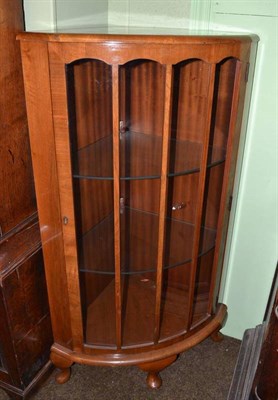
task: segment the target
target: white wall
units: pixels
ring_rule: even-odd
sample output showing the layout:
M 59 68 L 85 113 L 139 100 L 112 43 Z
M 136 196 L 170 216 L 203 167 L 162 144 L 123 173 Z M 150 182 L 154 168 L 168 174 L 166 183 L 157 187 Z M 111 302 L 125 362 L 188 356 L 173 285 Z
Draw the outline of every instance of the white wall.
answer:
M 109 0 L 109 13 L 108 15 L 109 23 L 117 25 L 159 27 L 164 27 L 187 28 L 189 27 L 190 6 L 191 2 L 190 0 L 174 0 L 170 1 L 166 0 Z
M 42 31 L 51 31 L 55 29 L 56 23 L 56 18 L 55 14 L 56 10 L 55 5 L 55 0 L 24 0 L 25 29 L 31 31 L 41 30 Z
M 234 0 L 208 0 L 205 4 L 199 0 L 199 11 L 195 14 L 200 16 L 200 26 L 218 30 L 254 32 L 260 36 L 254 80 L 252 97 L 242 167 L 240 174 L 237 178 L 238 186 L 238 201 L 233 205 L 232 214 L 234 224 L 230 225 L 229 239 L 225 262 L 224 277 L 222 284 L 222 292 L 223 302 L 227 304 L 229 317 L 223 332 L 233 337 L 242 338 L 245 329 L 254 327 L 262 322 L 278 257 L 278 200 L 277 196 L 278 188 L 277 104 L 278 72 L 277 4 L 276 0 L 261 1 L 247 0 L 241 2 Z
M 57 28 L 60 29 L 68 29 L 80 27 L 95 26 L 103 26 L 108 24 L 108 0 L 23 0 L 25 16 L 25 20 L 26 30 L 33 31 L 51 31 Z
M 24 0 L 24 5 L 27 30 L 53 30 L 56 26 L 60 29 L 68 29 L 75 27 L 104 26 L 108 24 L 123 26 L 178 27 L 185 28 L 189 28 L 190 0 L 174 0 L 172 1 L 160 0 L 61 0 Z
M 79 27 L 102 26 L 107 25 L 108 21 L 108 0 L 53 0 L 56 1 L 56 15 L 57 25 L 58 29 L 67 29 Z

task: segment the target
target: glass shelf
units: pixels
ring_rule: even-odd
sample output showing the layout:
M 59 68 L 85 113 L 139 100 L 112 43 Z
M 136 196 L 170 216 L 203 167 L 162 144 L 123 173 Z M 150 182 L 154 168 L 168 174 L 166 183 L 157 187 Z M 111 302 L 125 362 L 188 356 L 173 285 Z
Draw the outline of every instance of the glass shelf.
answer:
M 126 132 L 120 135 L 120 178 L 124 180 L 133 179 L 155 179 L 160 178 L 162 141 L 160 136 L 143 134 L 132 132 Z M 73 176 L 77 177 L 93 179 L 113 179 L 113 156 L 112 134 L 98 141 L 79 150 L 76 154 L 76 158 L 74 161 Z
M 161 168 L 161 162 L 162 140 L 161 136 L 145 134 L 133 132 L 126 132 L 120 135 L 120 180 L 141 179 L 156 179 L 160 178 Z M 94 143 L 83 148 L 74 153 L 73 168 L 73 176 L 76 178 L 99 179 L 113 180 L 113 158 L 112 135 L 103 138 Z M 170 145 L 169 172 L 168 176 L 175 176 L 198 172 L 200 167 L 202 151 L 202 144 L 189 141 L 179 141 L 171 138 Z M 224 161 L 225 157 L 225 152 L 222 148 L 209 147 L 208 158 L 208 167 Z
M 156 271 L 158 227 L 158 215 L 128 208 L 126 207 L 121 215 L 121 272 L 124 276 Z M 80 271 L 114 275 L 114 239 L 113 214 L 110 214 L 96 226 L 85 234 L 81 239 L 79 245 L 79 267 Z M 191 255 L 194 231 L 194 225 L 178 220 L 167 218 L 166 225 L 165 269 L 173 268 L 191 261 Z M 215 230 L 202 227 L 202 239 L 199 254 L 202 255 L 214 247 L 215 241 Z

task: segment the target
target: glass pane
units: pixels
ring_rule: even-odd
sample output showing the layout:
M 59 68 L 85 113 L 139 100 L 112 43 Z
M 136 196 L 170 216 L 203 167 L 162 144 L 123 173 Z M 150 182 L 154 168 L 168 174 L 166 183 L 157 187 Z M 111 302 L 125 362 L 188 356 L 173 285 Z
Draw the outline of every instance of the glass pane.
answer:
M 208 308 L 208 304 L 211 286 L 211 277 L 213 266 L 214 249 L 216 237 L 216 232 L 220 208 L 221 194 L 224 172 L 225 163 L 222 163 L 208 169 L 206 178 L 205 195 L 205 200 L 203 210 L 203 218 L 200 238 L 199 251 L 200 256 L 198 261 L 195 284 L 194 304 L 193 311 L 193 317 L 192 324 L 196 325 L 209 316 L 210 311 Z
M 209 316 L 212 311 L 208 309 L 210 295 L 215 243 L 219 215 L 224 172 L 230 122 L 230 117 L 237 60 L 233 59 L 225 59 L 217 65 L 216 69 L 215 86 L 215 94 L 212 115 L 212 125 L 208 152 L 207 169 L 202 220 L 202 225 L 200 237 L 199 250 L 200 255 L 198 262 L 196 274 L 193 315 L 192 325 L 195 326 L 200 323 Z
M 80 283 L 83 320 L 87 322 L 84 325 L 84 329 L 85 343 L 93 345 L 102 345 L 112 347 L 115 345 L 116 341 L 115 308 L 115 281 L 113 276 L 100 274 L 96 274 L 89 272 L 80 272 Z
M 218 221 L 220 206 L 222 188 L 224 173 L 225 163 L 222 163 L 207 170 L 204 201 L 203 210 L 203 220 L 202 225 L 209 231 L 216 231 Z M 205 251 L 205 242 L 201 241 L 200 247 L 200 252 Z
M 112 177 L 112 71 L 111 66 L 99 60 L 83 59 L 67 65 L 67 80 L 68 102 L 70 126 L 72 153 L 73 175 L 77 177 L 81 176 L 86 177 Z
M 113 181 L 107 181 L 80 179 L 74 178 L 74 192 L 75 210 L 76 228 L 78 248 L 79 268 L 82 270 L 107 273 L 114 273 L 114 235 L 113 192 Z
M 67 86 L 71 150 L 76 232 L 83 324 L 85 342 L 94 345 L 115 346 L 115 303 L 114 268 L 114 229 L 112 165 L 112 100 L 111 67 L 102 61 L 85 59 L 75 62 L 67 66 Z
M 190 263 L 179 266 L 172 269 L 164 270 L 163 275 L 163 280 L 161 310 L 160 341 L 172 337 L 179 335 L 185 332 L 186 328 L 186 319 L 189 311 L 188 296 L 191 264 Z
M 183 264 L 190 261 L 191 257 L 193 240 L 198 186 L 199 175 L 199 173 L 173 177 L 168 179 L 167 215 L 166 224 L 165 251 L 165 256 L 164 267 L 171 267 Z
M 213 163 L 224 161 L 226 155 L 231 111 L 235 76 L 237 60 L 232 58 L 226 59 L 219 63 L 216 68 L 215 87 L 215 93 L 218 93 L 214 100 L 213 109 L 212 126 L 208 156 L 208 165 L 215 164 Z
M 208 306 L 209 296 L 211 284 L 211 275 L 213 263 L 214 252 L 214 248 L 202 256 L 199 257 L 198 262 L 196 274 L 196 280 L 193 307 L 192 322 L 192 326 L 195 326 L 203 321 L 209 316 L 208 311 Z
M 125 208 L 121 216 L 121 269 L 123 273 L 137 273 L 147 271 L 155 271 L 156 269 L 158 235 L 158 216 L 154 214 L 136 210 Z
M 122 66 L 120 70 L 120 139 L 121 144 L 120 147 L 121 163 L 120 174 L 122 179 L 145 177 L 159 177 L 161 168 L 162 134 L 163 128 L 164 94 L 165 67 L 153 61 L 147 60 L 134 60 Z
M 120 200 L 121 236 L 122 307 L 122 334 L 123 346 L 141 345 L 154 342 L 154 320 L 158 242 L 159 205 L 163 126 L 165 67 L 155 62 L 148 60 L 136 60 L 123 65 L 120 70 L 120 154 L 121 196 Z
M 140 180 L 122 181 L 120 186 L 121 190 L 121 204 L 120 215 L 121 237 L 121 269 L 122 273 L 129 274 L 138 273 L 146 271 L 155 271 L 156 267 L 158 231 L 158 223 L 159 201 L 160 182 L 159 178 L 154 180 Z
M 209 77 L 210 71 L 210 65 L 200 60 L 193 59 L 174 65 L 174 83 L 172 112 L 171 135 L 170 149 L 169 172 L 170 175 L 177 174 L 182 174 L 197 171 L 199 170 L 203 148 L 203 143 L 204 133 L 206 126 L 206 114 L 208 102 Z
M 147 134 L 128 131 L 120 135 L 120 150 L 121 158 L 120 173 L 121 179 L 128 179 L 142 177 L 147 178 L 149 177 L 156 178 L 160 177 L 161 156 L 162 144 L 161 137 L 157 135 Z
M 123 346 L 128 346 L 153 343 L 154 327 L 155 303 L 156 287 L 156 273 L 146 273 L 144 274 L 128 275 L 123 275 L 121 283 L 122 287 L 122 338 Z

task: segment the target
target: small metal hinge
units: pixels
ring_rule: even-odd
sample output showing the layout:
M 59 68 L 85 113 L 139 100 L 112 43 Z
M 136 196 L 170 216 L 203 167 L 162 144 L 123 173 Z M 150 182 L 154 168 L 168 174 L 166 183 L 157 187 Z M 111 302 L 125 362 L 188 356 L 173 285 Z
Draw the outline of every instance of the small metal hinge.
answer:
M 232 206 L 233 196 L 231 196 L 229 197 L 228 206 L 228 211 L 231 211 Z
M 248 82 L 249 74 L 250 67 L 250 63 L 248 63 L 246 64 L 245 77 L 245 82 L 247 83 Z

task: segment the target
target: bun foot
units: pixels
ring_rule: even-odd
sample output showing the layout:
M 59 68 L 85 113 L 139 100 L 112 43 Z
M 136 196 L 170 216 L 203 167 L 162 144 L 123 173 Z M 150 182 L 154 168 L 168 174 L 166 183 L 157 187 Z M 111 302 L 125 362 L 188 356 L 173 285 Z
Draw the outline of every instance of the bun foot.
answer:
M 55 378 L 55 379 L 58 384 L 62 384 L 66 383 L 69 379 L 71 374 L 71 369 L 69 368 L 65 368 L 67 369 L 60 370 L 57 374 Z
M 162 380 L 159 374 L 158 373 L 150 372 L 149 372 L 146 379 L 147 385 L 152 389 L 158 389 L 162 384 Z
M 224 339 L 224 335 L 218 331 L 214 332 L 213 332 L 210 337 L 211 337 L 211 339 L 215 342 L 220 342 Z
M 162 380 L 160 376 L 159 377 L 159 372 L 171 364 L 176 360 L 177 356 L 178 355 L 173 355 L 173 356 L 160 360 L 152 362 L 144 363 L 137 366 L 143 371 L 148 372 L 148 373 L 146 381 L 148 386 L 149 387 L 153 389 L 158 389 L 162 384 Z
M 71 373 L 71 368 L 70 368 L 73 363 L 71 360 L 69 360 L 58 354 L 53 351 L 51 351 L 50 358 L 53 363 L 59 370 L 55 378 L 57 383 L 62 384 L 63 384 L 69 380 Z

